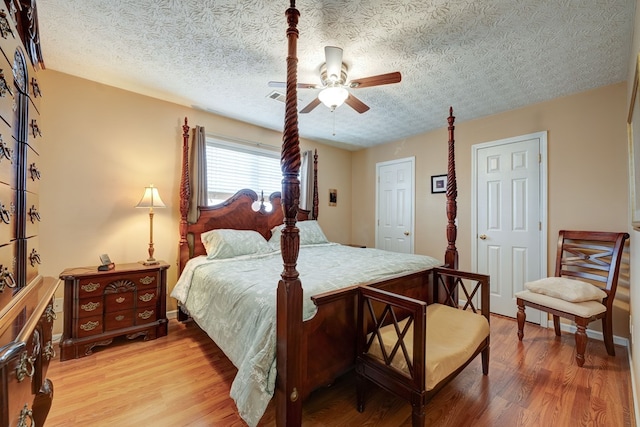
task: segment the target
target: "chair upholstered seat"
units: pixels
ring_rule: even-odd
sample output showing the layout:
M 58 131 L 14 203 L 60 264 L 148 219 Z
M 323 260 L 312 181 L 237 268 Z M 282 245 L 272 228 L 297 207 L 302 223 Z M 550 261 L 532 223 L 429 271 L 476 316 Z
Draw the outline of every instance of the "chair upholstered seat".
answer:
M 532 292 L 528 290 L 524 290 L 515 294 L 515 297 L 532 303 L 537 304 L 570 314 L 588 318 L 602 313 L 606 311 L 606 306 L 597 301 L 570 302 L 557 298 L 538 293 Z

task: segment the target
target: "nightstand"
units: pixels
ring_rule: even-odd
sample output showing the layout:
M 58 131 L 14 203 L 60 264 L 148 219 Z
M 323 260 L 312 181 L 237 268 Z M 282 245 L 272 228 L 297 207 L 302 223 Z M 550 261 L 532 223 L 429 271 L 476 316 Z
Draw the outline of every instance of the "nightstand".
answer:
M 65 269 L 60 275 L 60 279 L 64 280 L 64 320 L 63 333 L 60 344 L 60 361 L 91 355 L 94 347 L 109 345 L 115 337 L 122 336 L 132 339 L 142 336 L 147 340 L 167 335 L 166 300 L 166 271 L 169 265 L 161 260 L 158 264 L 146 266 L 140 263 L 116 264 L 114 269 L 106 271 L 98 271 L 96 267 L 82 267 Z

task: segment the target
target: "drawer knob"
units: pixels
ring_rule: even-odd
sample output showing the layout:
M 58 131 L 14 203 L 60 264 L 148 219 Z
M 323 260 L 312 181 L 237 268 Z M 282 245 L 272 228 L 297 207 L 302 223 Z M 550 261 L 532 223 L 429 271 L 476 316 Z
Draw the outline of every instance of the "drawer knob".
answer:
M 145 277 L 140 279 L 140 283 L 144 284 L 145 285 L 152 284 L 155 279 L 155 277 L 151 276 L 145 276 Z
M 33 76 L 31 80 L 32 92 L 35 98 L 42 97 L 41 88 L 40 90 L 39 84 L 36 78 L 34 77 Z
M 115 301 L 120 304 L 123 303 L 126 299 L 123 297 L 118 297 Z
M 4 73 L 0 68 L 0 97 L 4 97 L 8 94 L 12 95 L 12 94 L 7 84 L 4 74 Z
M 10 224 L 11 221 L 11 217 L 12 213 L 16 211 L 13 208 L 13 212 L 10 210 L 6 209 L 5 205 L 0 202 L 0 218 L 4 224 Z
M 34 119 L 32 119 L 30 126 L 32 131 L 32 135 L 34 138 L 43 136 L 42 135 L 42 133 L 36 120 Z

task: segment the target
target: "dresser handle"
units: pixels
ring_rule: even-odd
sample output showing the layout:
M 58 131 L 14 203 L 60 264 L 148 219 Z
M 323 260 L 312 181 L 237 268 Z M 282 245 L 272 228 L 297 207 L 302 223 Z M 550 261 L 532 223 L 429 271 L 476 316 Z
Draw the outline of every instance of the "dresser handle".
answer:
M 35 370 L 34 363 L 36 358 L 28 357 L 27 352 L 23 352 L 21 355 L 19 364 L 16 368 L 16 377 L 18 382 L 22 382 L 26 377 L 33 377 Z
M 33 76 L 31 80 L 32 92 L 35 98 L 42 97 L 42 95 L 37 79 L 34 77 Z
M 2 266 L 0 263 L 0 268 L 2 271 L 0 274 L 0 293 L 3 293 L 5 287 L 11 288 L 15 288 L 17 284 L 14 277 L 12 272 L 6 267 L 2 268 Z
M 55 347 L 54 346 L 52 341 L 49 341 L 45 347 L 43 351 L 43 353 L 45 357 L 48 361 L 56 357 Z
M 4 12 L 0 11 L 0 34 L 2 38 L 7 39 L 10 34 L 13 38 L 15 38 L 15 35 L 14 35 L 6 15 Z
M 32 224 L 36 222 L 36 221 L 40 222 L 41 220 L 41 218 L 37 208 L 35 205 L 32 205 L 28 212 L 29 217 Z
M 45 311 L 45 315 L 48 323 L 50 323 L 55 320 L 57 319 L 57 314 L 56 314 L 52 304 L 51 304 L 49 305 L 48 305 Z
M 0 69 L 0 97 L 5 97 L 8 93 L 12 95 L 12 94 L 8 86 L 2 69 Z
M 34 419 L 32 410 L 30 409 L 29 408 L 27 404 L 26 403 L 21 411 L 17 426 L 18 427 L 36 427 L 36 424 Z M 27 418 L 30 420 L 29 425 L 27 425 Z
M 155 294 L 153 293 L 146 293 L 143 295 L 139 296 L 139 299 L 144 302 L 148 302 L 152 300 L 154 298 Z
M 85 311 L 88 312 L 96 310 L 100 305 L 100 303 L 98 302 L 89 302 L 81 305 L 80 308 Z
M 152 310 L 145 310 L 145 311 L 138 314 L 138 318 L 139 317 L 145 320 L 150 318 L 154 313 L 154 311 Z
M 155 277 L 151 276 L 145 276 L 145 277 L 140 279 L 140 283 L 144 284 L 145 285 L 152 284 L 155 279 Z
M 10 224 L 11 220 L 11 216 L 12 212 L 6 209 L 5 205 L 1 203 L 0 204 L 0 218 L 2 222 L 6 224 Z
M 88 321 L 87 323 L 83 324 L 80 325 L 80 328 L 85 331 L 90 331 L 94 329 L 99 325 L 99 321 Z
M 82 287 L 80 288 L 86 292 L 93 292 L 100 288 L 100 283 L 89 283 L 85 285 L 80 286 Z
M 30 265 L 34 268 L 36 264 L 41 264 L 41 260 L 40 256 L 36 250 L 37 249 L 33 248 L 29 256 Z
M 117 315 L 115 318 L 116 321 L 120 321 L 124 320 L 125 316 L 123 315 Z
M 29 167 L 30 176 L 32 180 L 33 181 L 40 180 L 41 176 L 41 174 L 35 163 L 31 163 Z
M 124 302 L 127 299 L 123 297 L 120 297 L 115 300 L 115 301 L 120 304 Z
M 30 126 L 32 130 L 32 134 L 34 138 L 43 136 L 42 135 L 42 133 L 36 120 L 34 119 L 32 119 Z
M 11 163 L 13 163 L 13 153 L 12 149 L 8 147 L 6 143 L 4 141 L 1 135 L 0 136 L 0 158 L 4 157 L 5 158 Z

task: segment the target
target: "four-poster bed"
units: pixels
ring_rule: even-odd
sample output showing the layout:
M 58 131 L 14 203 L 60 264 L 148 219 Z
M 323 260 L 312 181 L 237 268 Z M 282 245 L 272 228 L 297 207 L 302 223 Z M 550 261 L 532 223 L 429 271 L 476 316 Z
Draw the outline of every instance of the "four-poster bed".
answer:
M 178 299 L 181 312 L 192 310 L 184 307 L 190 285 L 183 286 L 184 277 L 203 269 L 200 264 L 189 266 L 187 261 L 206 258 L 208 249 L 202 242 L 202 238 L 210 235 L 211 230 L 255 230 L 268 241 L 279 227 L 279 248 L 282 269 L 276 293 L 272 294 L 275 301 L 275 369 L 277 376 L 275 380 L 276 418 L 278 425 L 300 425 L 302 401 L 316 388 L 330 384 L 338 377 L 354 367 L 356 355 L 357 310 L 358 288 L 363 285 L 426 301 L 433 301 L 432 271 L 443 263 L 426 256 L 410 255 L 415 264 L 373 278 L 353 280 L 341 288 L 315 293 L 306 287 L 304 291 L 298 267 L 299 254 L 306 254 L 307 248 L 301 248 L 301 238 L 306 240 L 301 221 L 318 217 L 317 198 L 317 180 L 314 186 L 314 206 L 311 213 L 298 208 L 300 189 L 298 174 L 301 164 L 298 132 L 296 84 L 298 21 L 299 14 L 293 0 L 286 13 L 288 24 L 287 88 L 284 131 L 281 158 L 283 176 L 281 196 L 275 192 L 269 199 L 273 206 L 271 213 L 261 209 L 255 212 L 250 207 L 259 198 L 252 190 L 242 190 L 224 203 L 213 207 L 201 207 L 197 223 L 189 223 L 187 219 L 190 194 L 188 157 L 189 129 L 186 117 L 183 129 L 183 160 L 180 190 L 180 231 L 179 264 L 181 276 L 172 295 Z M 448 243 L 444 258 L 444 265 L 456 269 L 458 262 L 455 221 L 457 192 L 454 156 L 454 115 L 450 108 L 448 120 L 449 135 L 447 196 L 446 209 L 448 222 L 446 232 Z M 325 272 L 312 273 L 321 278 L 336 266 L 323 266 Z M 307 274 L 305 283 L 310 284 L 316 276 Z M 348 248 L 357 251 L 381 251 L 370 249 Z M 250 425 L 258 422 L 261 412 L 257 419 L 249 420 Z M 268 255 L 255 252 L 261 260 Z M 396 256 L 388 252 L 381 259 Z M 195 310 L 206 311 L 202 304 Z M 317 171 L 317 154 L 314 167 Z M 228 265 L 233 261 L 223 260 Z

